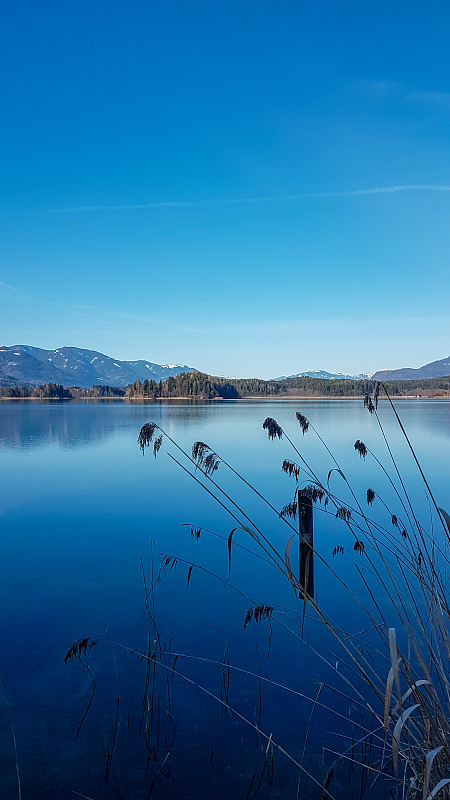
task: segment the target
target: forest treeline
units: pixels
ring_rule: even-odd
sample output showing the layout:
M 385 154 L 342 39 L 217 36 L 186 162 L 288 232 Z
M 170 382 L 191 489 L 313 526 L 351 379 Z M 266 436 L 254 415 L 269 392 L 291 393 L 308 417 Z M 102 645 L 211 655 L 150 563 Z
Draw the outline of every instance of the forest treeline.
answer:
M 280 381 L 264 380 L 255 378 L 249 379 L 219 379 L 199 372 L 182 374 L 170 378 L 162 384 L 152 381 L 136 382 L 127 388 L 125 397 L 144 398 L 197 397 L 207 399 L 221 398 L 226 399 L 237 399 L 251 397 L 360 397 L 372 392 L 376 381 L 339 379 L 330 380 L 307 377 L 291 378 Z M 449 377 L 420 380 L 398 380 L 385 383 L 392 396 L 413 395 L 447 396 L 450 391 L 450 375 Z
M 0 387 L 0 398 L 28 398 L 61 400 L 99 398 L 149 399 L 156 400 L 162 398 L 235 399 L 254 397 L 360 397 L 373 391 L 376 382 L 369 380 L 331 380 L 307 377 L 292 378 L 279 381 L 256 379 L 221 379 L 199 372 L 189 372 L 170 377 L 165 381 L 156 382 L 152 380 L 137 381 L 124 388 L 107 386 L 95 386 L 88 388 L 72 387 L 68 388 L 52 383 L 36 387 L 17 386 L 13 387 Z M 450 376 L 447 377 L 419 380 L 400 380 L 385 382 L 391 396 L 450 396 Z
M 124 397 L 127 389 L 107 386 L 95 386 L 88 388 L 72 387 L 66 388 L 59 384 L 47 383 L 36 387 L 16 386 L 0 387 L 0 398 L 24 398 L 45 399 L 66 400 L 86 398 L 117 397 Z

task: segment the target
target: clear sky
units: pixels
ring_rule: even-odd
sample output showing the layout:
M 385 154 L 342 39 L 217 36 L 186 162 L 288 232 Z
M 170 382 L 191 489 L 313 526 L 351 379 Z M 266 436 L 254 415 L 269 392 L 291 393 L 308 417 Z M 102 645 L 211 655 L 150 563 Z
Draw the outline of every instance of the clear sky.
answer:
M 339 0 L 134 0 L 5 1 L 0 29 L 1 92 L 0 263 L 0 344 L 29 344 L 50 349 L 67 345 L 95 349 L 121 359 L 145 358 L 158 363 L 184 363 L 214 374 L 271 377 L 312 369 L 357 373 L 422 364 L 450 354 L 450 5 L 446 2 Z

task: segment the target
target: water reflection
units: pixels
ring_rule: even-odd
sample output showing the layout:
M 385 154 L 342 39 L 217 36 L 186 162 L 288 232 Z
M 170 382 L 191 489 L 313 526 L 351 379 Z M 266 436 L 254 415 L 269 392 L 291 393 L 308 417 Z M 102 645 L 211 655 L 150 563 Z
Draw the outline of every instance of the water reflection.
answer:
M 293 409 L 300 408 L 325 429 L 328 435 L 332 426 L 334 440 L 348 434 L 350 420 L 356 424 L 366 413 L 360 400 L 305 400 L 199 401 L 181 400 L 162 403 L 101 400 L 95 402 L 56 402 L 40 403 L 29 401 L 1 402 L 0 407 L 0 447 L 33 448 L 49 444 L 61 447 L 92 446 L 113 434 L 117 430 L 135 428 L 144 420 L 154 419 L 170 432 L 177 428 L 177 423 L 192 424 L 215 420 L 234 419 L 239 426 L 249 417 L 254 417 L 255 409 L 261 409 L 261 415 L 267 412 L 292 425 Z M 441 440 L 450 438 L 450 402 L 443 400 L 403 400 L 396 403 L 400 415 L 411 437 L 421 443 L 428 434 Z M 388 428 L 395 428 L 395 422 L 385 401 L 380 401 L 380 414 Z
M 291 435 L 301 453 L 326 484 L 331 458 L 310 431 L 303 437 L 294 417 L 299 407 L 320 431 L 363 502 L 368 485 L 380 491 L 383 477 L 369 458 L 362 462 L 352 446 L 358 437 L 389 462 L 377 424 L 358 401 L 262 401 L 212 403 L 133 404 L 109 402 L 56 404 L 2 403 L 0 409 L 2 480 L 1 494 L 0 585 L 1 653 L 23 769 L 24 795 L 40 800 L 77 793 L 100 798 L 147 797 L 154 770 L 163 764 L 166 754 L 164 735 L 171 741 L 174 719 L 178 730 L 170 759 L 172 778 L 158 773 L 152 797 L 197 798 L 200 790 L 217 798 L 253 796 L 263 773 L 257 797 L 296 796 L 298 776 L 275 758 L 275 784 L 268 785 L 264 746 L 252 730 L 245 730 L 193 686 L 176 680 L 178 670 L 219 696 L 224 687 L 224 652 L 230 663 L 288 685 L 313 698 L 325 673 L 313 666 L 310 651 L 299 639 L 294 650 L 284 628 L 271 631 L 263 621 L 243 627 L 249 605 L 279 604 L 289 625 L 301 623 L 302 604 L 285 578 L 233 545 L 253 546 L 243 530 L 233 535 L 232 570 L 229 577 L 227 539 L 235 522 L 166 457 L 174 448 L 165 442 L 156 462 L 151 453 L 143 460 L 135 441 L 143 423 L 153 419 L 188 451 L 194 440 L 207 441 L 280 509 L 293 498 L 296 482 L 280 471 L 283 458 L 296 458 L 285 439 L 269 443 L 261 424 L 266 416 L 273 416 Z M 179 559 L 176 568 L 166 564 L 153 598 L 158 631 L 165 649 L 194 657 L 190 662 L 167 657 L 149 723 L 142 715 L 147 663 L 104 642 L 93 649 L 90 662 L 99 690 L 78 740 L 74 738 L 90 685 L 80 664 L 64 665 L 64 654 L 74 640 L 87 634 L 145 650 L 149 643 L 141 560 L 148 580 L 159 571 L 161 554 Z M 276 731 L 287 751 L 300 755 L 312 706 L 303 698 L 285 697 L 268 686 L 260 696 L 260 681 L 234 672 L 230 677 L 230 698 L 253 723 L 260 718 L 264 730 Z M 450 461 L 446 444 L 450 431 L 450 405 L 444 401 L 404 401 L 398 404 L 405 426 L 445 507 Z M 311 596 L 315 593 L 347 632 L 355 633 L 363 627 L 350 615 L 337 580 L 331 578 L 319 557 L 313 567 L 295 532 L 290 563 Z M 283 556 L 291 531 L 222 465 L 216 476 L 228 493 L 244 505 L 250 517 L 267 533 Z M 345 556 L 332 562 L 340 579 L 351 580 L 353 544 L 344 542 L 343 524 L 333 516 L 317 509 L 313 544 L 328 562 L 335 546 L 345 544 Z M 321 746 L 336 747 L 329 715 L 317 712 L 312 724 L 306 766 L 324 778 Z M 9 728 L 0 733 L 0 768 L 14 797 L 14 759 Z M 402 447 L 399 466 L 408 477 L 416 469 L 384 404 L 379 409 L 390 440 Z M 105 783 L 106 751 L 113 746 L 118 692 L 120 726 L 112 765 L 117 782 Z M 304 631 L 310 647 L 326 649 L 322 629 L 306 617 Z M 349 715 L 345 701 L 324 691 L 323 701 Z M 329 479 L 337 495 L 346 489 L 336 470 Z M 196 523 L 203 529 L 198 541 L 180 523 Z M 423 487 L 418 480 L 415 493 L 428 513 Z M 317 787 L 303 786 L 301 797 L 317 797 Z M 342 797 L 350 797 L 346 774 Z M 146 734 L 152 732 L 149 763 Z M 212 661 L 194 662 L 195 655 Z
M 136 428 L 144 416 L 166 421 L 170 429 L 172 426 L 172 418 L 177 416 L 175 409 L 182 410 L 182 418 L 188 422 L 204 418 L 207 413 L 213 413 L 213 403 L 208 404 L 191 401 L 175 401 L 168 406 L 157 403 L 137 403 L 109 400 L 94 402 L 58 402 L 36 403 L 32 401 L 23 401 L 5 402 L 0 405 L 0 447 L 34 448 L 49 444 L 58 447 L 75 447 L 94 446 L 120 429 Z

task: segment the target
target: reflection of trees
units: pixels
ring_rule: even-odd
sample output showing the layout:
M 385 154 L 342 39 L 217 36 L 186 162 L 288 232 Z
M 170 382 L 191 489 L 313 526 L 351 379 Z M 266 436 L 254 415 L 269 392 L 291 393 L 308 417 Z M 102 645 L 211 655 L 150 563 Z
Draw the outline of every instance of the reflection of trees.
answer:
M 92 446 L 100 442 L 118 430 L 132 428 L 138 431 L 147 415 L 146 408 L 151 405 L 151 415 L 167 420 L 179 417 L 186 421 L 202 420 L 213 412 L 213 405 L 192 401 L 171 402 L 169 406 L 160 404 L 132 403 L 109 400 L 83 403 L 36 403 L 32 401 L 2 402 L 0 418 L 0 448 L 22 448 L 33 449 L 50 445 L 68 447 Z
M 118 419 L 113 409 L 81 407 L 68 406 L 67 404 L 57 404 L 36 405 L 31 402 L 3 404 L 0 422 L 1 446 L 6 447 L 36 448 L 50 444 L 69 447 L 98 442 L 110 434 L 117 427 Z
M 179 399 L 164 402 L 97 400 L 93 402 L 55 402 L 41 403 L 33 401 L 2 401 L 0 407 L 0 448 L 17 447 L 34 448 L 51 445 L 70 447 L 97 444 L 118 429 L 139 429 L 148 418 L 156 419 L 169 430 L 178 424 L 200 423 L 217 414 L 217 403 L 222 408 L 232 404 L 234 414 L 239 406 L 260 405 L 266 409 L 267 401 L 212 401 L 185 399 Z M 450 401 L 422 401 L 404 400 L 401 405 L 402 416 L 413 439 L 418 442 L 430 435 L 436 437 L 450 435 Z M 313 402 L 313 406 L 320 408 L 322 426 L 326 425 L 329 417 L 335 427 L 337 419 L 341 420 L 344 428 L 347 422 L 350 401 L 322 400 Z

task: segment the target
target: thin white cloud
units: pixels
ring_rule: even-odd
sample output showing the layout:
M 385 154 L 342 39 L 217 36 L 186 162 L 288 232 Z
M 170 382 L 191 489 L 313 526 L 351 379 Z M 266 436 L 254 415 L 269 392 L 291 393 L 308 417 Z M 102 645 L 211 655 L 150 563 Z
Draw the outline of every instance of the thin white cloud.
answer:
M 367 195 L 378 194 L 386 194 L 399 192 L 416 191 L 446 192 L 450 191 L 450 185 L 422 184 L 409 184 L 405 185 L 395 185 L 387 187 L 383 187 L 334 192 L 330 192 L 305 195 L 311 197 L 330 197 Z
M 428 192 L 450 192 L 450 185 L 426 184 L 407 184 L 383 187 L 365 188 L 350 190 L 302 193 L 297 194 L 261 197 L 234 198 L 191 201 L 165 201 L 136 204 L 112 205 L 100 205 L 80 206 L 52 209 L 52 213 L 60 213 L 102 211 L 117 211 L 142 210 L 155 208 L 208 206 L 236 204 L 248 204 L 282 202 L 296 201 L 306 199 L 361 196 L 366 195 L 389 194 L 401 192 L 421 191 Z
M 30 295 L 19 288 L 2 281 L 0 281 L 0 291 L 4 290 L 5 292 L 10 293 L 10 300 L 16 303 L 25 302 L 31 304 L 42 306 L 55 306 L 54 302 L 47 300 L 42 300 Z
M 396 100 L 402 102 L 431 107 L 445 111 L 450 110 L 450 93 L 432 89 L 413 89 L 393 81 L 369 81 L 361 80 L 352 85 L 358 90 L 379 101 Z
M 146 324 L 154 324 L 158 325 L 162 323 L 163 319 L 158 319 L 150 317 L 148 315 L 129 312 L 116 311 L 96 305 L 82 304 L 74 304 L 73 307 L 77 313 L 87 316 L 93 319 L 109 317 L 107 318 L 117 318 L 123 320 L 138 322 L 142 322 Z
M 231 333 L 246 336 L 256 335 L 260 337 L 266 334 L 275 335 L 285 335 L 289 332 L 307 332 L 310 336 L 316 332 L 333 331 L 338 327 L 340 331 L 355 332 L 371 324 L 375 324 L 375 319 L 366 316 L 349 318 L 339 314 L 323 317 L 306 317 L 286 319 L 266 318 L 255 321 L 241 321 L 238 317 L 231 320 L 219 317 L 213 327 L 192 324 L 184 319 L 172 319 L 167 317 L 158 319 L 134 312 L 112 310 L 100 306 L 75 304 L 71 307 L 81 316 L 94 322 L 99 322 L 111 328 L 135 332 L 140 335 L 147 330 L 149 325 L 164 326 L 165 333 L 176 331 L 193 335 L 208 336 L 210 340 L 215 338 L 221 340 Z M 378 324 L 383 320 L 397 330 L 411 327 L 434 326 L 448 323 L 448 317 L 434 316 L 411 316 L 399 317 L 394 320 L 390 317 L 384 318 L 377 315 L 376 322 Z
M 406 93 L 405 98 L 408 101 L 435 107 L 436 108 L 440 108 L 448 111 L 450 108 L 450 93 L 442 92 L 435 90 L 413 90 Z

